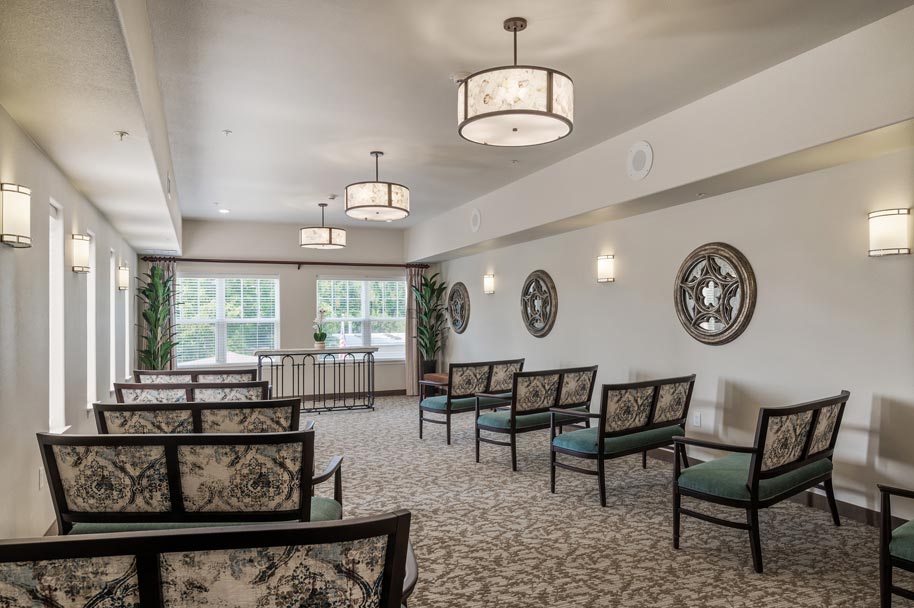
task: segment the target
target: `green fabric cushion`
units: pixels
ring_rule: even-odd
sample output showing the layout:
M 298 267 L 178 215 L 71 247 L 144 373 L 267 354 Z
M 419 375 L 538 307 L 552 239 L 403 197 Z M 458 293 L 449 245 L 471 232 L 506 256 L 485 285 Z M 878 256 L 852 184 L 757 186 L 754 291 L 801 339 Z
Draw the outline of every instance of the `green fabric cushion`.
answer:
M 914 562 L 914 519 L 895 529 L 892 533 L 892 538 L 889 547 L 889 552 L 892 556 Z
M 660 428 L 604 439 L 604 454 L 610 454 L 622 452 L 654 444 L 663 441 L 672 441 L 672 437 L 684 435 L 683 429 L 677 425 Z M 553 441 L 554 446 L 579 452 L 591 454 L 596 454 L 599 440 L 599 428 L 590 428 L 557 435 Z
M 446 411 L 447 395 L 438 395 L 440 396 L 428 397 L 421 402 L 422 407 L 443 411 Z M 451 406 L 451 411 L 467 411 L 475 409 L 476 397 L 466 397 L 453 400 Z M 480 405 L 483 407 L 500 404 L 504 405 L 502 399 L 486 398 L 480 398 Z M 501 394 L 501 398 L 511 398 L 511 392 Z
M 311 521 L 330 521 L 342 519 L 342 505 L 333 499 L 317 496 L 311 497 Z
M 480 425 L 508 429 L 510 428 L 510 419 L 511 415 L 510 411 L 499 411 L 480 415 L 476 421 Z M 550 421 L 550 412 L 541 412 L 532 414 L 520 415 L 516 416 L 516 428 L 520 429 L 540 425 L 549 425 Z M 555 420 L 564 422 L 574 419 L 584 423 L 586 419 L 557 414 Z M 582 406 L 575 408 L 569 408 L 569 411 L 584 412 L 588 411 L 587 406 Z
M 739 500 L 750 500 L 750 495 L 747 485 L 749 477 L 751 454 L 735 453 L 724 457 L 693 466 L 683 470 L 678 480 L 680 487 L 724 498 Z M 764 500 L 785 494 L 811 480 L 832 470 L 833 465 L 830 459 L 821 459 L 805 466 L 772 478 L 761 480 L 759 484 L 759 499 Z

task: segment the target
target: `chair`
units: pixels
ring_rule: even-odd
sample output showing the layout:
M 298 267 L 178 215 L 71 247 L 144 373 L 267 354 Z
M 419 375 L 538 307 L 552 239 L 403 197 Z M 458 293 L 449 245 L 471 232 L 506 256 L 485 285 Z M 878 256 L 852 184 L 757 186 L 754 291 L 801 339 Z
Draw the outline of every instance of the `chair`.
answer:
M 99 434 L 232 433 L 298 431 L 300 422 L 301 401 L 297 398 L 258 401 L 206 403 L 202 402 L 123 404 L 97 403 L 92 405 Z
M 518 434 L 547 429 L 552 425 L 562 426 L 580 423 L 582 419 L 569 415 L 578 412 L 588 412 L 598 366 L 515 373 L 511 394 L 501 398 L 496 394 L 482 393 L 477 395 L 475 435 L 476 463 L 480 461 L 480 442 L 511 447 L 512 470 L 517 471 L 516 447 Z M 481 431 L 509 435 L 508 442 L 481 436 Z M 500 411 L 482 414 L 480 410 L 500 406 Z M 589 418 L 584 418 L 584 424 L 589 427 Z M 553 408 L 560 413 L 551 412 Z
M 212 402 L 223 401 L 249 401 L 270 399 L 268 381 L 249 381 L 242 382 L 206 383 L 197 382 L 166 384 L 158 383 L 115 383 L 115 398 L 118 403 L 178 403 L 198 401 Z
M 914 490 L 902 489 L 878 484 L 881 495 L 880 550 L 880 586 L 881 608 L 888 608 L 892 606 L 893 594 L 914 601 L 914 591 L 899 587 L 893 584 L 893 569 L 898 568 L 910 572 L 914 572 L 914 519 L 894 528 L 891 511 L 891 497 L 896 496 L 901 498 L 914 499 Z
M 624 384 L 603 385 L 600 412 L 571 412 L 561 409 L 551 409 L 550 491 L 555 494 L 556 467 L 598 477 L 601 507 L 606 505 L 605 460 L 638 453 L 642 453 L 642 467 L 647 468 L 647 450 L 673 445 L 673 437 L 683 436 L 696 375 Z M 585 420 L 593 418 L 599 421 L 596 427 L 557 434 L 561 429 L 553 420 L 559 416 L 568 416 Z M 593 470 L 557 461 L 558 453 L 585 459 L 597 460 L 597 467 Z
M 295 523 L 171 531 L 137 532 L 77 537 L 49 537 L 0 541 L 0 593 L 4 606 L 120 606 L 124 607 L 259 606 L 321 606 L 337 608 L 400 607 L 410 586 L 409 550 L 410 512 L 402 510 L 387 514 L 330 523 L 311 524 Z
M 450 364 L 447 384 L 425 380 L 420 381 L 419 435 L 422 440 L 424 422 L 446 425 L 446 444 L 451 445 L 451 416 L 455 414 L 475 411 L 477 403 L 476 393 L 494 393 L 496 397 L 483 399 L 481 404 L 484 409 L 489 404 L 501 403 L 505 397 L 510 395 L 514 375 L 523 369 L 524 359 L 498 361 Z M 430 387 L 444 390 L 446 394 L 429 397 L 425 394 Z M 444 420 L 425 417 L 425 414 L 444 415 Z
M 133 376 L 135 383 L 172 384 L 176 383 L 181 384 L 194 382 L 213 383 L 257 381 L 257 368 L 248 369 L 213 369 L 192 371 L 182 370 L 135 370 Z
M 280 433 L 228 434 L 112 435 L 86 436 L 41 433 L 37 435 L 61 534 L 79 534 L 206 526 L 258 522 L 293 521 L 326 521 L 342 518 L 342 503 L 340 470 L 341 456 L 331 462 L 336 478 L 334 499 L 311 496 L 313 483 L 325 477 L 313 478 L 314 430 Z
M 759 509 L 768 507 L 822 483 L 835 526 L 841 525 L 832 484 L 832 457 L 845 406 L 849 396 L 848 391 L 842 391 L 839 395 L 794 406 L 779 408 L 762 408 L 759 413 L 754 445 L 750 447 L 729 445 L 690 438 L 675 437 L 674 480 L 673 492 L 674 506 L 673 546 L 678 550 L 680 541 L 680 516 L 684 515 L 725 526 L 748 531 L 754 570 L 760 574 L 763 570 L 758 514 Z M 681 507 L 682 495 L 722 505 L 745 509 L 747 523 L 723 519 Z M 729 452 L 730 455 L 682 469 L 680 465 L 685 456 L 683 449 L 686 445 Z

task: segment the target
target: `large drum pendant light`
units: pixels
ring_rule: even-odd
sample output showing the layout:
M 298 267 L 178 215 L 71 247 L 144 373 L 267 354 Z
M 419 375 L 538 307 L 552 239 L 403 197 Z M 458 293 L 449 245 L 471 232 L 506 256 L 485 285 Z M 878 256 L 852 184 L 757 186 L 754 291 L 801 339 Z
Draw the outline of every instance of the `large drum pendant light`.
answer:
M 549 68 L 517 64 L 517 33 L 527 28 L 527 19 L 516 17 L 504 21 L 504 29 L 514 35 L 514 65 L 491 68 L 471 74 L 460 83 L 458 90 L 458 134 L 469 141 L 486 145 L 512 147 L 539 145 L 561 139 L 570 134 L 573 128 L 573 82 L 566 74 Z
M 351 217 L 368 221 L 392 221 L 402 219 L 408 216 L 410 207 L 409 196 L 409 189 L 400 184 L 379 181 L 378 172 L 378 160 L 384 153 L 380 151 L 373 151 L 369 154 L 375 158 L 376 172 L 374 181 L 352 183 L 345 188 L 345 199 L 346 214 Z
M 346 229 L 325 226 L 324 217 L 324 213 L 328 203 L 318 203 L 321 210 L 321 227 L 304 227 L 300 229 L 300 246 L 304 248 L 321 249 L 338 249 L 346 247 Z M 334 200 L 336 195 L 332 195 L 329 200 Z

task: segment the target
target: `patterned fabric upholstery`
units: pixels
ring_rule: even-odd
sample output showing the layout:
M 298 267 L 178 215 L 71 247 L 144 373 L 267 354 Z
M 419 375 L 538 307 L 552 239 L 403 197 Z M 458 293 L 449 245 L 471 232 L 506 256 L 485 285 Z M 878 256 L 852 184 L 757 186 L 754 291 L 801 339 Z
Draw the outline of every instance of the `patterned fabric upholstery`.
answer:
M 386 557 L 386 536 L 322 545 L 219 550 L 163 554 L 160 559 L 164 605 L 173 608 L 248 606 L 279 608 L 286 606 L 318 606 L 330 608 L 367 608 L 379 606 L 381 585 Z
M 104 412 L 104 417 L 109 434 L 158 434 L 193 433 L 193 418 L 190 410 L 135 411 L 109 411 Z
M 458 366 L 452 366 L 452 376 L 451 380 L 450 393 L 452 397 L 475 395 L 476 393 L 485 392 L 488 386 L 489 372 L 489 366 L 485 365 L 481 366 Z
M 689 389 L 689 382 L 685 382 L 674 384 L 664 384 L 659 387 L 659 393 L 654 415 L 653 422 L 664 422 L 676 420 L 682 418 L 686 405 Z
M 290 428 L 291 424 L 292 410 L 288 407 L 278 407 L 274 408 L 214 409 L 201 409 L 202 433 L 246 433 L 279 432 L 294 430 Z
M 170 510 L 170 500 L 164 446 L 53 446 L 55 458 L 60 475 L 66 502 L 70 510 L 76 512 L 166 512 Z
M 200 373 L 197 378 L 197 382 L 204 383 L 244 382 L 256 380 L 251 373 L 231 373 L 205 374 Z
M 140 383 L 149 384 L 182 384 L 192 382 L 192 376 L 189 374 L 140 374 L 139 379 Z
M 836 404 L 822 408 L 819 412 L 819 416 L 811 442 L 809 452 L 810 455 L 820 452 L 828 448 L 831 444 L 832 437 L 834 433 L 841 404 Z
M 300 505 L 300 490 L 302 467 L 302 448 L 300 442 L 275 445 L 194 445 L 178 446 L 178 457 L 186 511 L 273 511 L 298 509 Z
M 579 372 L 565 373 L 564 375 L 559 405 L 577 405 L 587 402 L 591 391 L 591 386 L 595 373 L 588 371 L 584 372 Z
M 489 388 L 489 392 L 511 391 L 513 388 L 513 377 L 516 372 L 520 371 L 522 366 L 521 362 L 514 362 L 506 364 L 497 364 L 493 366 L 491 382 Z
M 187 401 L 185 388 L 178 389 L 158 388 L 152 387 L 148 388 L 122 389 L 123 403 L 174 403 Z
M 605 432 L 612 432 L 621 431 L 647 425 L 649 421 L 650 411 L 654 390 L 653 386 L 641 388 L 611 391 L 607 395 Z
M 557 393 L 560 373 L 545 375 L 520 376 L 517 380 L 517 391 L 515 397 L 515 405 L 517 412 L 546 408 L 554 406 Z
M 263 390 L 259 387 L 217 387 L 213 388 L 193 388 L 194 401 L 207 402 L 232 401 L 245 401 L 260 400 L 263 396 Z
M 134 556 L 104 556 L 88 558 L 77 558 L 43 561 L 0 563 L 0 604 L 5 608 L 30 608 L 41 606 L 68 608 L 96 607 L 101 608 L 140 608 L 138 581 Z
M 761 471 L 767 471 L 798 460 L 802 455 L 803 449 L 810 430 L 813 411 L 806 411 L 801 413 L 782 416 L 773 416 L 769 419 L 761 466 Z

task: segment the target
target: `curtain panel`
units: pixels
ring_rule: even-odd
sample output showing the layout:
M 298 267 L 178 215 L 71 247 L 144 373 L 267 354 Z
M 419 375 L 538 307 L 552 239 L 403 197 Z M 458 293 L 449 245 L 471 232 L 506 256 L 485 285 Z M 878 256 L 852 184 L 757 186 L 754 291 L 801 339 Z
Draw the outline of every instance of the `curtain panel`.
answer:
M 418 395 L 418 383 L 421 378 L 421 360 L 418 349 L 417 322 L 417 303 L 413 291 L 413 287 L 419 288 L 421 284 L 421 279 L 424 273 L 424 269 L 411 266 L 407 266 L 407 275 L 408 290 L 407 299 L 406 331 L 407 339 L 405 360 L 406 382 L 406 394 L 413 396 Z

